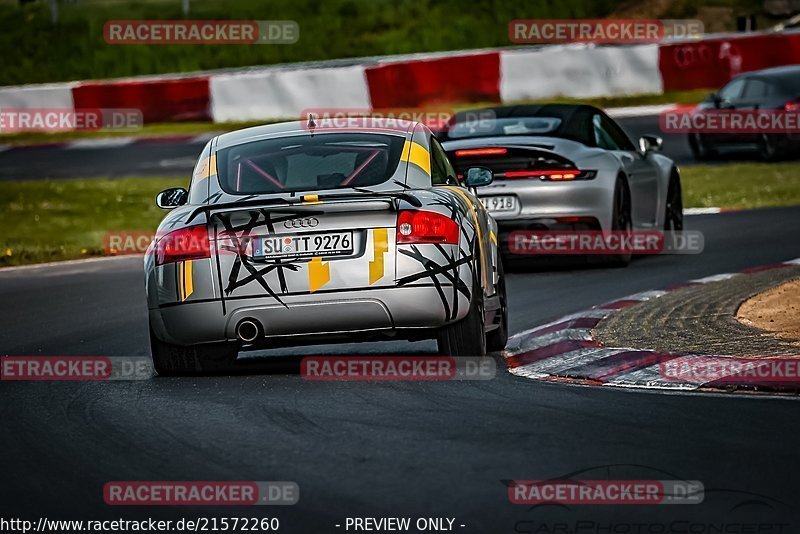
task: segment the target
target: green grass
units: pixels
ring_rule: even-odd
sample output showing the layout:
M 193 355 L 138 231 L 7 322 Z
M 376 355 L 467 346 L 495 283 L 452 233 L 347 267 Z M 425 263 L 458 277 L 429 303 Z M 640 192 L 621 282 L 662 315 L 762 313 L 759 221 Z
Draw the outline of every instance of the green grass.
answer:
M 800 205 L 800 163 L 790 162 L 773 164 L 761 163 L 739 163 L 720 165 L 699 165 L 682 167 L 684 203 L 685 207 L 714 207 L 744 209 L 780 206 Z
M 631 2 L 626 0 L 407 0 L 236 0 L 225 2 L 214 0 L 191 0 L 191 13 L 184 18 L 179 0 L 82 0 L 78 2 L 60 2 L 60 22 L 52 24 L 48 0 L 40 0 L 20 6 L 16 0 L 2 0 L 0 5 L 0 48 L 6 60 L 0 72 L 0 85 L 103 78 L 259 65 L 380 55 L 509 46 L 508 23 L 514 19 L 631 18 Z M 300 41 L 291 45 L 109 45 L 103 39 L 103 25 L 110 20 L 171 20 L 185 18 L 196 20 L 295 20 L 300 26 Z M 637 18 L 695 18 L 703 6 L 729 7 L 731 14 L 764 14 L 761 0 L 670 0 L 651 3 L 634 12 Z
M 88 179 L 43 181 L 0 182 L 0 266 L 45 262 L 103 255 L 105 232 L 139 231 L 154 232 L 165 212 L 154 205 L 156 193 L 168 187 L 186 186 L 185 180 L 172 178 L 127 178 L 123 179 Z M 686 207 L 757 208 L 772 206 L 800 205 L 800 163 L 763 164 L 759 163 L 737 163 L 726 165 L 684 167 L 682 171 L 684 190 L 684 203 Z
M 104 255 L 104 234 L 109 231 L 154 231 L 165 212 L 154 205 L 155 194 L 168 187 L 186 186 L 186 180 L 167 178 L 128 178 L 124 179 L 95 179 L 0 182 L 0 266 L 45 262 Z
M 0 73 L 0 85 L 191 71 L 290 62 L 434 51 L 482 48 L 509 44 L 508 23 L 515 18 L 603 18 L 625 0 L 469 0 L 468 5 L 462 0 L 242 0 L 224 2 L 213 0 L 192 0 L 189 17 L 182 16 L 180 0 L 136 2 L 129 0 L 111 2 L 87 1 L 60 4 L 60 22 L 56 27 L 51 23 L 48 2 L 41 0 L 21 7 L 15 2 L 0 2 L 0 49 L 13 54 L 13 61 L 6 61 Z M 300 26 L 300 40 L 293 45 L 109 45 L 103 38 L 103 24 L 109 20 L 295 20 Z

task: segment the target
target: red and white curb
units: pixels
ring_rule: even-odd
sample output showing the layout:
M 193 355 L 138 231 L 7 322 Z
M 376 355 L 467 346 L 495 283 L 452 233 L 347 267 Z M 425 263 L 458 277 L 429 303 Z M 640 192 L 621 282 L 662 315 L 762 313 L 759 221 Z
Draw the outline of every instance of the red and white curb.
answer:
M 756 272 L 800 264 L 799 259 L 745 269 L 738 272 L 713 275 L 659 290 L 641 292 L 570 315 L 510 337 L 504 354 L 510 373 L 525 378 L 553 381 L 572 381 L 594 385 L 690 391 L 723 384 L 749 387 L 762 385 L 756 381 L 736 383 L 725 379 L 708 382 L 701 379 L 677 379 L 664 373 L 664 364 L 679 365 L 690 362 L 723 363 L 737 357 L 726 355 L 698 355 L 674 352 L 655 351 L 637 348 L 603 346 L 592 337 L 592 330 L 600 321 L 629 306 L 660 297 L 671 291 L 685 287 L 719 281 Z

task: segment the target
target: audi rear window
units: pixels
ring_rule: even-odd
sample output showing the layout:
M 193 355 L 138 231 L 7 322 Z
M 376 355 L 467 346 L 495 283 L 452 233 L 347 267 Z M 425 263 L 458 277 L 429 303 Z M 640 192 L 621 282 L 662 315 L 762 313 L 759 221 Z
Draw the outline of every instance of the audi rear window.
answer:
M 230 194 L 262 194 L 334 189 L 371 186 L 385 182 L 393 175 L 398 165 L 404 143 L 404 137 L 392 135 L 365 133 L 326 134 L 306 135 L 256 141 L 230 147 L 217 152 L 217 168 L 222 189 Z

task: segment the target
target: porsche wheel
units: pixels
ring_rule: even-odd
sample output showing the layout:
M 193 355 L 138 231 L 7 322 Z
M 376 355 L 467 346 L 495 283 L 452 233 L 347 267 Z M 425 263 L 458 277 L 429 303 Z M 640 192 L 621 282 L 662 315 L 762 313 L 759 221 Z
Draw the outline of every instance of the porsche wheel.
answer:
M 782 154 L 775 137 L 765 133 L 759 137 L 757 147 L 759 156 L 763 161 L 772 162 L 781 159 Z
M 674 169 L 669 182 L 667 196 L 665 211 L 664 231 L 681 231 L 683 228 L 683 212 L 682 195 L 680 179 Z
M 631 204 L 631 199 L 628 187 L 623 177 L 618 177 L 615 187 L 612 214 L 612 232 L 629 233 L 632 231 Z M 630 263 L 632 256 L 631 251 L 625 253 L 609 255 L 605 258 L 610 265 L 622 267 L 626 266 Z

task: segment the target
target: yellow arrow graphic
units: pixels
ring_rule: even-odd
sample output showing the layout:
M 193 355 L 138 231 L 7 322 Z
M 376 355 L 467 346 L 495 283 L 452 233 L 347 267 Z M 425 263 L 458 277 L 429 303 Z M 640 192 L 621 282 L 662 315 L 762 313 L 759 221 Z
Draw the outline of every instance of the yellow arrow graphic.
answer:
M 373 229 L 373 259 L 369 264 L 369 285 L 373 284 L 385 275 L 384 263 L 385 259 L 384 254 L 388 252 L 388 229 L 385 228 Z
M 309 288 L 310 292 L 314 292 L 330 281 L 330 269 L 329 262 L 323 262 L 321 257 L 315 257 L 308 263 L 309 283 Z

